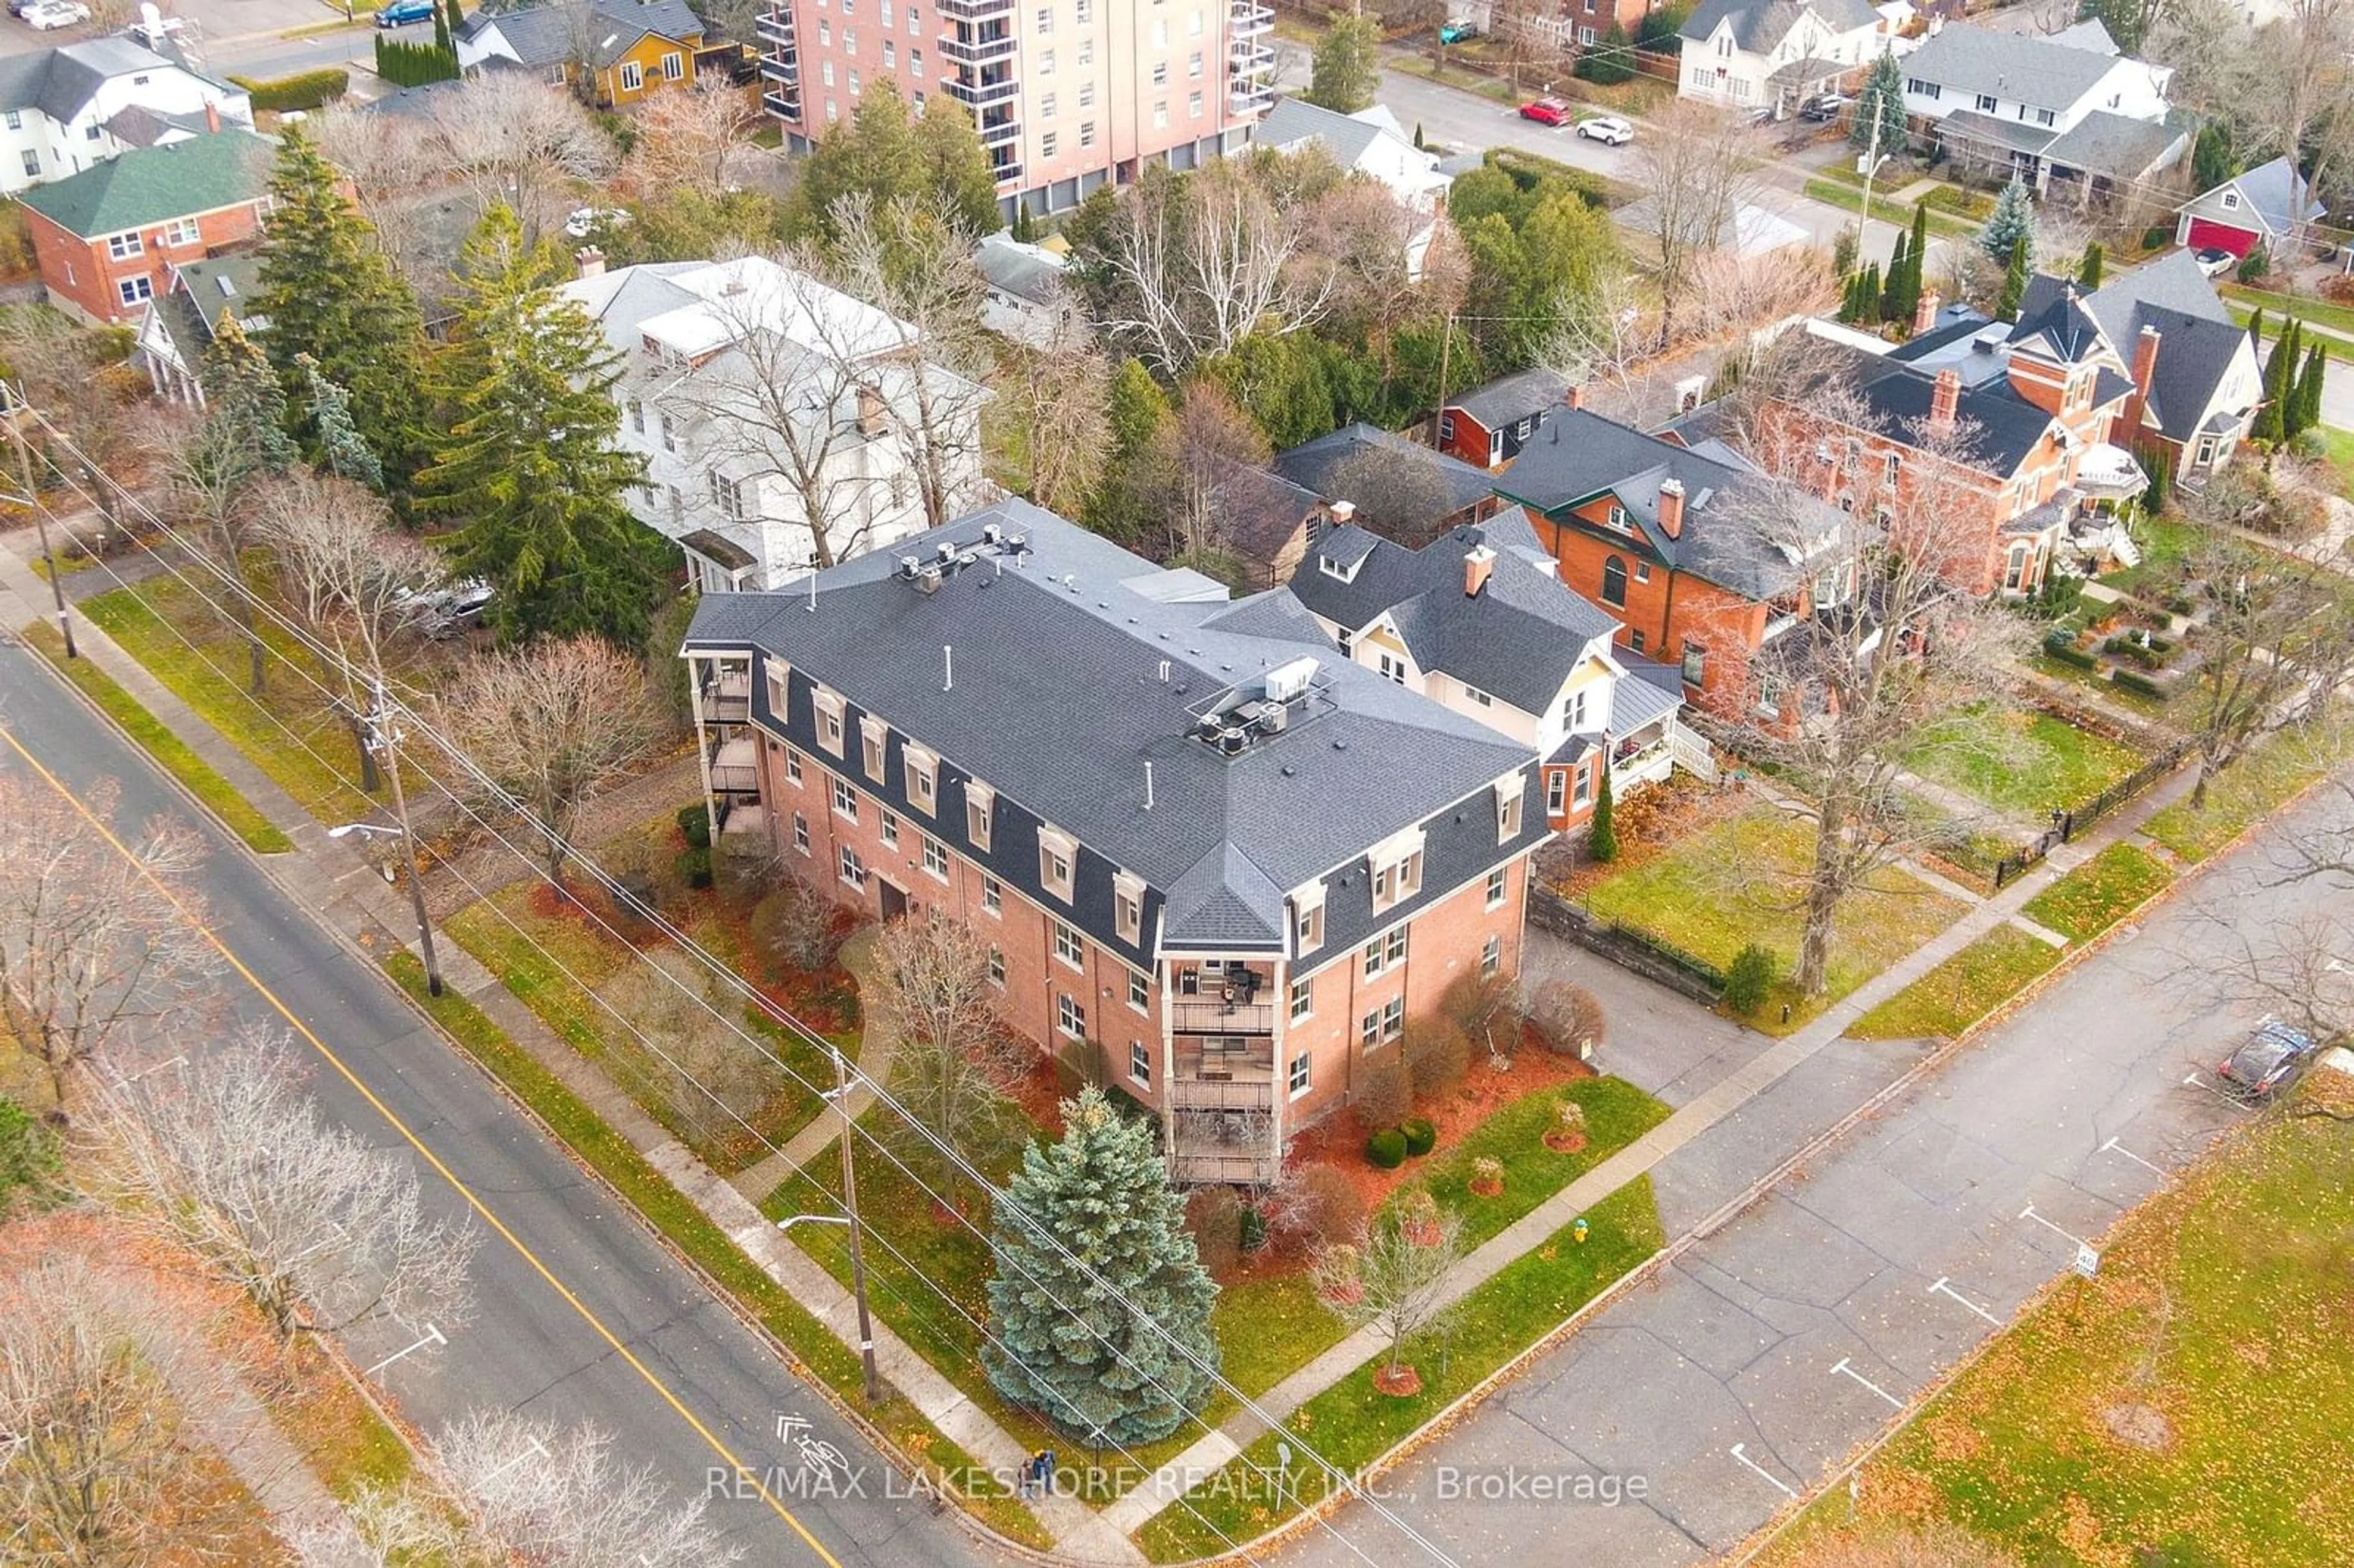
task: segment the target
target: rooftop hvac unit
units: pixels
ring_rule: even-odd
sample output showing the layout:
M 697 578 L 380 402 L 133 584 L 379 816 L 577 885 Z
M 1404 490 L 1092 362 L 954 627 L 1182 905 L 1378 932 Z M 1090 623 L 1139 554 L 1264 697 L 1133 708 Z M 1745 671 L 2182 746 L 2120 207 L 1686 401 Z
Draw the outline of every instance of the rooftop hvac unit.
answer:
M 1265 679 L 1265 696 L 1271 702 L 1280 704 L 1296 700 L 1306 695 L 1318 669 L 1317 660 L 1311 656 L 1304 656 L 1277 666 L 1268 672 Z
M 1218 747 L 1222 753 L 1230 756 L 1239 754 L 1245 747 L 1247 742 L 1247 733 L 1245 727 L 1238 726 L 1227 726 L 1219 730 L 1217 739 Z
M 1265 705 L 1257 719 L 1258 726 L 1262 731 L 1269 735 L 1280 734 L 1286 729 L 1289 709 L 1282 703 L 1270 702 Z
M 942 581 L 942 575 L 937 567 L 927 566 L 921 571 L 917 578 L 917 584 L 920 591 L 928 595 L 937 592 Z

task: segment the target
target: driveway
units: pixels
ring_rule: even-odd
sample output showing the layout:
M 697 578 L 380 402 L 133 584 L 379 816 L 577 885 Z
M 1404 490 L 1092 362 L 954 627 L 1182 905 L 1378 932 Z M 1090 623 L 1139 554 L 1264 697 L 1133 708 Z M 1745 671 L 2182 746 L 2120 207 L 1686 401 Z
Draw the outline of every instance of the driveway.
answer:
M 293 39 L 281 36 L 346 19 L 345 6 L 310 0 L 166 0 L 161 7 L 167 16 L 182 21 L 206 71 L 217 76 L 233 74 L 265 78 L 355 62 L 372 64 L 372 4 L 355 4 L 345 26 Z M 116 30 L 95 25 L 39 33 L 16 18 L 0 16 L 0 55 L 25 54 Z M 401 30 L 398 37 L 430 40 L 430 24 Z
M 1458 1561 L 1538 1567 L 1572 1560 L 1630 1568 L 1699 1563 L 1744 1537 L 1794 1494 L 1805 1492 L 2044 1284 L 2242 1112 L 2184 1077 L 2258 1013 L 2211 974 L 2211 937 L 2190 900 L 2255 928 L 2323 909 L 2354 912 L 2354 895 L 2316 885 L 2264 886 L 2262 843 L 2233 857 L 2070 973 L 2029 1010 L 1922 1082 L 1735 1216 L 1721 1208 L 1811 1124 L 1828 1123 L 1916 1058 L 1923 1046 L 1838 1044 L 1791 1082 L 1664 1161 L 1653 1175 L 1671 1235 L 1712 1217 L 1715 1229 L 1389 1478 L 1394 1504 Z M 1337 1567 L 1361 1559 L 1404 1566 L 1428 1558 L 1354 1510 L 1335 1520 L 1352 1544 L 1307 1539 L 1287 1560 Z M 1624 1044 L 1630 1073 L 1674 1073 L 1674 1043 L 1636 1014 Z M 1532 1477 L 1619 1499 L 1542 1503 L 1525 1496 Z M 1697 1058 L 1728 1048 L 1701 1034 L 1691 1046 Z

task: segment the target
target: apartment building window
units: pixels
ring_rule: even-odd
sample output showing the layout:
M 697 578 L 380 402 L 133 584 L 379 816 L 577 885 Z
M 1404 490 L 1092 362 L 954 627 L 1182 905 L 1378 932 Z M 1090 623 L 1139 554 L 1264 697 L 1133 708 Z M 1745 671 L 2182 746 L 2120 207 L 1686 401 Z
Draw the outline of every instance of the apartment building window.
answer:
M 837 101 L 830 96 L 825 100 L 824 115 L 826 122 L 830 124 L 836 122 L 839 117 Z M 824 74 L 827 86 L 832 86 L 832 70 L 830 60 L 824 64 Z
M 198 243 L 201 237 L 200 226 L 197 220 L 191 218 L 180 218 L 167 225 L 164 232 L 164 242 L 168 247 L 184 247 Z
M 878 834 L 885 844 L 896 848 L 900 841 L 900 822 L 896 813 L 887 809 L 879 809 Z
M 1203 117 L 1204 111 L 1204 101 L 1203 93 L 1196 91 L 1191 94 L 1189 100 L 1189 117 L 1195 119 Z
M 1039 838 L 1039 880 L 1045 890 L 1067 903 L 1072 899 L 1073 863 L 1076 841 L 1057 830 L 1041 827 Z
M 1150 981 L 1147 976 L 1140 972 L 1131 970 L 1129 976 L 1128 998 L 1129 1006 L 1140 1012 L 1150 1012 Z
M 793 845 L 799 853 L 805 855 L 811 854 L 811 842 L 807 819 L 802 813 L 794 812 L 791 819 Z
M 908 71 L 920 80 L 924 69 L 921 48 L 911 46 L 908 50 Z M 913 95 L 916 107 L 920 110 L 925 94 L 919 90 Z
M 118 291 L 122 303 L 127 306 L 145 302 L 152 298 L 152 282 L 148 276 L 143 274 L 118 281 Z
M 938 758 L 927 749 L 908 744 L 903 744 L 902 752 L 906 777 L 905 789 L 909 802 L 928 816 L 936 814 Z
M 842 46 L 845 54 L 855 55 L 855 29 L 846 24 L 842 32 Z M 854 79 L 852 84 L 854 90 L 857 90 Z
M 822 61 L 822 78 L 823 85 L 828 88 L 835 87 L 835 74 L 833 63 L 830 58 Z M 833 109 L 833 100 L 828 99 L 829 118 Z
M 1096 140 L 1096 122 L 1092 121 L 1083 122 L 1079 129 L 1079 145 L 1083 148 L 1092 147 Z
M 1041 6 L 1036 13 L 1036 31 L 1041 35 L 1052 33 L 1054 25 L 1054 14 L 1052 8 Z
M 37 153 L 30 149 L 22 151 L 22 161 L 25 174 L 29 178 L 37 178 L 41 172 Z
M 1039 101 L 1039 114 L 1042 119 L 1051 119 L 1056 116 L 1058 108 L 1056 95 L 1051 92 L 1041 95 Z
M 643 434 L 645 429 L 644 411 L 642 400 L 634 397 L 625 399 L 624 409 L 630 428 L 633 433 Z
M 882 47 L 882 59 L 886 69 L 893 69 L 896 63 L 896 41 L 885 36 Z
M 832 802 L 834 812 L 854 822 L 859 819 L 859 798 L 856 790 L 843 779 L 834 778 L 832 787 Z
M 634 92 L 642 90 L 643 86 L 642 67 L 636 60 L 624 60 L 620 67 L 620 89 L 626 92 Z
M 1002 916 L 1002 886 L 994 876 L 984 874 L 981 882 L 981 898 L 984 910 L 993 916 Z
M 1042 158 L 1052 159 L 1057 155 L 1058 133 L 1051 130 L 1042 132 L 1040 145 Z
M 1362 1044 L 1367 1049 L 1398 1037 L 1403 1028 L 1404 999 L 1398 998 L 1391 1001 L 1378 1011 L 1366 1013 L 1362 1020 L 1361 1031 Z
M 797 749 L 788 747 L 785 753 L 786 773 L 789 780 L 798 786 L 804 779 L 803 758 Z
M 864 768 L 868 777 L 879 782 L 885 779 L 888 729 L 884 722 L 871 715 L 864 715 L 861 721 Z
M 1501 906 L 1506 900 L 1508 875 L 1506 869 L 1500 867 L 1490 872 L 1486 882 L 1485 903 L 1487 908 L 1493 909 Z
M 1156 87 L 1164 87 L 1168 80 L 1168 68 L 1166 62 L 1159 62 L 1153 66 L 1150 78 L 1151 84 Z
M 1363 950 L 1363 973 L 1366 978 L 1375 978 L 1405 961 L 1407 946 L 1407 928 L 1402 926 L 1367 943 Z
M 832 755 L 839 758 L 844 753 L 844 700 L 840 694 L 820 688 L 813 692 L 812 700 L 816 712 L 818 734 L 821 745 Z
M 940 842 L 926 835 L 922 846 L 922 861 L 924 871 L 944 883 L 948 878 L 948 857 L 946 848 Z
M 1289 1064 L 1287 1080 L 1289 1098 L 1296 1099 L 1307 1094 L 1311 1086 L 1312 1054 L 1303 1053 L 1295 1056 Z
M 660 441 L 664 452 L 675 454 L 678 450 L 676 425 L 667 409 L 657 409 L 656 417 Z
M 847 82 L 848 90 L 854 96 L 859 94 L 863 89 L 859 71 L 854 68 L 847 72 Z
M 1084 111 L 1094 107 L 1096 96 L 1096 84 L 1091 80 L 1082 84 L 1079 90 L 1077 101 L 1078 108 Z
M 880 0 L 878 11 L 878 19 L 884 26 L 888 27 L 894 24 L 894 9 L 891 0 Z
M 920 7 L 910 4 L 907 8 L 906 16 L 907 30 L 911 37 L 920 37 Z
M 1638 629 L 1630 631 L 1630 647 L 1632 652 L 1641 653 L 1645 652 L 1647 637 L 1644 631 Z
M 133 231 L 111 236 L 106 240 L 110 257 L 114 260 L 124 260 L 143 254 L 143 244 L 139 234 Z
M 1132 945 L 1140 943 L 1141 937 L 1141 908 L 1144 885 L 1141 880 L 1125 873 L 1119 873 L 1114 878 L 1116 929 L 1120 940 Z
M 1380 850 L 1368 858 L 1372 868 L 1372 904 L 1377 913 L 1417 895 L 1421 887 L 1423 850 L 1420 833 L 1415 834 L 1409 847 Z
M 1038 70 L 1041 75 L 1052 75 L 1055 69 L 1055 51 L 1048 49 L 1041 51 L 1038 57 Z
M 1501 938 L 1500 934 L 1490 934 L 1483 946 L 1480 963 L 1480 973 L 1483 978 L 1494 978 L 1500 969 L 1501 948 Z
M 848 845 L 842 845 L 839 851 L 839 869 L 841 878 L 844 883 L 863 890 L 867 877 L 867 869 L 854 848 Z
M 1086 1035 L 1085 1009 L 1077 999 L 1067 993 L 1056 993 L 1057 1022 L 1060 1032 L 1070 1038 L 1084 1039 Z
M 1321 947 L 1323 937 L 1323 888 L 1320 882 L 1309 895 L 1295 895 L 1293 906 L 1294 950 L 1296 956 L 1303 956 Z
M 665 80 L 675 81 L 682 79 L 684 73 L 683 55 L 675 51 L 664 52 L 661 58 L 662 72 Z
M 819 25 L 819 36 L 821 44 L 831 47 L 832 42 L 832 29 L 830 21 L 821 17 Z M 831 79 L 829 75 L 828 83 L 831 86 Z
M 1140 1042 L 1132 1042 L 1129 1065 L 1129 1075 L 1132 1081 L 1143 1087 L 1150 1088 L 1151 1081 L 1151 1066 L 1150 1054 L 1145 1045 Z
M 1083 68 L 1089 68 L 1095 63 L 1095 50 L 1093 37 L 1081 39 L 1078 46 L 1077 56 L 1077 64 Z
M 992 943 L 988 949 L 988 978 L 993 986 L 1003 989 L 1006 983 L 1006 975 L 1004 957 L 1001 948 Z
M 1169 122 L 1168 105 L 1165 100 L 1155 101 L 1153 111 L 1155 128 L 1166 128 Z
M 1075 7 L 1075 19 L 1077 25 L 1083 26 L 1091 26 L 1093 21 L 1093 0 L 1076 0 Z
M 1058 920 L 1053 922 L 1053 944 L 1055 954 L 1058 959 L 1075 969 L 1083 968 L 1084 951 L 1082 940 L 1076 929 Z
M 1604 603 L 1612 607 L 1623 609 L 1626 604 L 1628 574 L 1625 560 L 1614 555 L 1606 557 L 1602 567 L 1600 595 Z
M 1649 583 L 1651 577 L 1651 570 L 1649 563 L 1638 559 L 1634 566 L 1634 580 L 1638 583 Z
M 1193 79 L 1198 79 L 1203 75 L 1204 62 L 1204 53 L 1197 50 L 1190 55 L 1188 66 L 1188 77 Z
M 1547 811 L 1549 817 L 1558 817 L 1564 811 L 1566 800 L 1566 772 L 1562 769 L 1548 769 L 1547 774 Z
M 1681 678 L 1685 683 L 1697 686 L 1704 683 L 1706 652 L 1703 646 L 1687 641 L 1682 646 L 1681 658 Z
M 1499 842 L 1508 842 L 1520 833 L 1522 817 L 1523 779 L 1516 774 L 1506 780 L 1500 780 L 1495 787 Z

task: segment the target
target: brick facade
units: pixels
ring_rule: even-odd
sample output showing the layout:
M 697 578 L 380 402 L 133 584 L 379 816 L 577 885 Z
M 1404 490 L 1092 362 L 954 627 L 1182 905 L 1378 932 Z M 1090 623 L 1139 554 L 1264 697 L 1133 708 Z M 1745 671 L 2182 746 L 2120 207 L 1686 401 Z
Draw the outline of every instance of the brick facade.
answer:
M 82 237 L 28 206 L 24 210 L 40 274 L 53 305 L 90 324 L 110 325 L 133 322 L 145 313 L 147 300 L 168 291 L 173 264 L 203 260 L 221 249 L 253 240 L 260 234 L 265 197 L 115 235 Z

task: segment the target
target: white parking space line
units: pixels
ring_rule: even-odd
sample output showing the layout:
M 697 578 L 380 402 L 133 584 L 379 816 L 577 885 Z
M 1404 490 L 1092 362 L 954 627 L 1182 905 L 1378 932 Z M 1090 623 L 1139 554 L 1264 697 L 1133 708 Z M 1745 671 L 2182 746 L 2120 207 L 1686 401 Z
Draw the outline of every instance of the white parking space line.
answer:
M 396 1351 L 366 1369 L 364 1377 L 376 1377 L 395 1363 L 416 1351 L 429 1348 L 446 1346 L 449 1341 L 439 1328 L 429 1322 L 425 1325 L 425 1334 L 410 1344 Z
M 1798 1494 L 1790 1487 L 1746 1456 L 1744 1452 L 1745 1444 L 1736 1443 L 1729 1449 L 1732 1457 L 1788 1498 L 1795 1499 Z
M 2235 1097 L 2223 1091 L 2205 1079 L 2199 1074 L 2194 1072 L 2186 1076 L 2183 1082 L 2186 1086 L 2198 1087 L 2218 1099 L 2235 1111 L 2243 1114 L 2249 1113 L 2253 1108 Z
M 1902 1409 L 1903 1402 L 1853 1369 L 1849 1359 L 1844 1357 L 1829 1370 L 1831 1375 L 1843 1374 L 1881 1398 L 1893 1407 Z
M 2067 1240 L 2080 1249 L 2090 1246 L 2089 1242 L 2037 1213 L 2033 1204 L 2030 1203 L 2018 1217 L 2021 1219 L 2031 1220 Z
M 2139 1165 L 2163 1178 L 2168 1174 L 2165 1169 L 2124 1147 L 2115 1138 L 2112 1137 L 2100 1147 L 2100 1151 L 2116 1154 Z
M 1986 1308 L 1969 1299 L 1952 1288 L 1948 1277 L 1941 1277 L 1928 1287 L 1928 1294 L 1944 1295 L 1989 1323 L 2000 1328 L 2002 1320 Z

